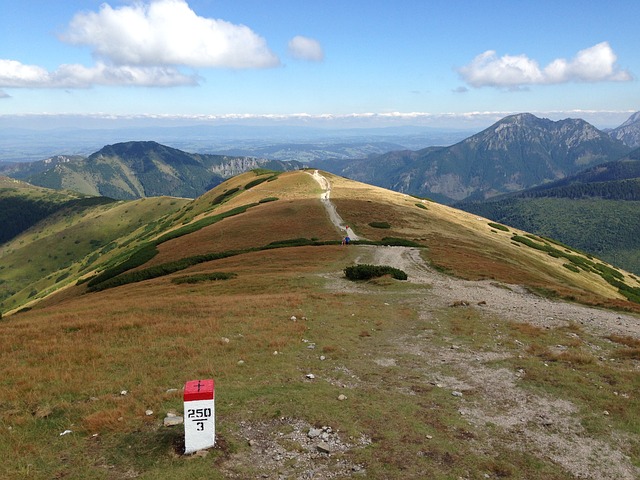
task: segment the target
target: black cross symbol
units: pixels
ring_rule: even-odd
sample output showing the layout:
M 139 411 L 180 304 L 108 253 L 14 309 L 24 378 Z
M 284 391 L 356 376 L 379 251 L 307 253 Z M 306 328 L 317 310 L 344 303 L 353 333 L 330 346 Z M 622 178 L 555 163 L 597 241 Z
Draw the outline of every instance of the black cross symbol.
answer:
M 200 392 L 200 389 L 202 385 L 201 386 L 201 381 L 199 380 L 197 385 L 198 389 L 198 392 Z

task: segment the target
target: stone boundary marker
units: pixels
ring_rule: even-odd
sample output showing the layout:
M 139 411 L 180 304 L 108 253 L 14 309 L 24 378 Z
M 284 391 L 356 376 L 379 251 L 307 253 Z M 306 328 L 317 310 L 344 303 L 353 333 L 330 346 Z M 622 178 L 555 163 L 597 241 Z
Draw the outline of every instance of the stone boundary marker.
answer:
M 207 379 L 205 380 L 195 380 L 187 381 L 184 388 L 184 417 L 185 439 L 185 455 L 209 448 L 215 445 L 215 410 L 214 379 Z

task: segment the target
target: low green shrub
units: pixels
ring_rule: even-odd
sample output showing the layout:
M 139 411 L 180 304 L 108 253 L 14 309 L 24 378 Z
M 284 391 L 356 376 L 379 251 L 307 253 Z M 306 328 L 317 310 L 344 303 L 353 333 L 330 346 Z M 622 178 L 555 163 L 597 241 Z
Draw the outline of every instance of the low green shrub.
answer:
M 391 227 L 391 225 L 389 223 L 385 222 L 370 222 L 369 225 L 370 226 L 374 228 L 386 229 L 390 229 Z
M 267 197 L 262 199 L 257 203 L 260 203 L 261 204 L 270 202 L 279 200 L 279 198 L 277 197 Z
M 573 272 L 578 273 L 580 272 L 580 269 L 574 265 L 569 263 L 564 263 L 563 266 L 564 267 Z
M 221 203 L 228 198 L 240 190 L 240 188 L 239 187 L 235 187 L 219 195 L 212 200 L 211 205 L 217 205 Z
M 379 245 L 390 246 L 395 246 L 416 247 L 421 247 L 422 245 L 410 240 L 401 238 L 391 237 L 385 237 L 378 243 Z
M 420 208 L 423 209 L 428 210 L 428 209 L 424 204 L 420 203 L 416 203 L 415 205 Z
M 109 268 L 91 279 L 87 284 L 90 288 L 115 277 L 127 271 L 142 265 L 149 261 L 157 255 L 158 251 L 154 243 L 149 243 L 140 247 L 131 254 L 127 260 L 111 268 Z
M 201 274 L 188 276 L 179 277 L 172 279 L 172 283 L 177 284 L 192 284 L 204 282 L 209 281 L 226 280 L 234 278 L 238 275 L 234 273 L 220 272 L 214 272 L 212 273 Z
M 496 223 L 492 222 L 490 222 L 487 224 L 491 227 L 496 229 L 497 230 L 506 231 L 504 232 L 509 232 L 509 228 L 501 224 Z
M 268 244 L 267 247 L 295 246 L 303 246 L 310 245 L 314 243 L 313 241 L 306 238 L 296 238 L 294 239 L 290 239 L 275 241 Z
M 361 280 L 370 280 L 370 279 L 389 275 L 398 280 L 407 280 L 408 276 L 404 271 L 393 267 L 367 264 L 360 264 L 347 267 L 343 270 L 347 279 L 356 281 Z
M 247 190 L 273 178 L 275 177 L 275 175 L 271 175 L 273 176 L 258 178 L 256 179 L 251 181 L 245 185 L 244 189 Z

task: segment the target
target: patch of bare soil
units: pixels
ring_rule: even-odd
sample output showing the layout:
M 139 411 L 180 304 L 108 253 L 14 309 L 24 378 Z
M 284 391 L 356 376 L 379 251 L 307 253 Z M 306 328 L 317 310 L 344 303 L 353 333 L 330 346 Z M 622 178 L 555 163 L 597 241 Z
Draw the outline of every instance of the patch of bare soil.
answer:
M 350 461 L 344 454 L 353 448 L 361 448 L 372 443 L 367 437 L 345 439 L 342 434 L 326 426 L 316 428 L 304 421 L 284 417 L 267 422 L 240 422 L 237 434 L 245 439 L 247 450 L 234 454 L 221 465 L 226 478 L 236 478 L 240 479 L 253 478 L 275 479 L 286 478 L 311 479 L 325 479 L 350 477 L 354 475 L 366 475 L 365 468 Z

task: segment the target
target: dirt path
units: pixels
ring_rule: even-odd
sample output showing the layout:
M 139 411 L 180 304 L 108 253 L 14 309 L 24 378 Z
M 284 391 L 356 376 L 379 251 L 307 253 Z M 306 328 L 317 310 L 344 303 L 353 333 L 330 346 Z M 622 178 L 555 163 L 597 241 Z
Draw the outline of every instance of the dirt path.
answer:
M 312 176 L 319 184 L 324 191 L 321 195 L 321 200 L 333 224 L 347 236 L 352 240 L 356 241 L 361 239 L 344 221 L 337 212 L 336 208 L 330 200 L 331 189 L 331 185 L 327 178 L 320 174 L 318 170 L 315 170 Z
M 432 301 L 444 306 L 458 301 L 466 303 L 503 318 L 525 322 L 544 327 L 564 325 L 574 322 L 598 335 L 606 335 L 615 334 L 640 338 L 640 321 L 638 317 L 608 310 L 593 308 L 563 301 L 549 300 L 530 293 L 523 286 L 499 284 L 493 281 L 467 281 L 444 275 L 430 268 L 423 260 L 418 249 L 403 247 L 377 247 L 359 246 L 363 251 L 363 259 L 359 262 L 393 266 L 405 271 L 409 277 L 408 282 L 431 285 Z

